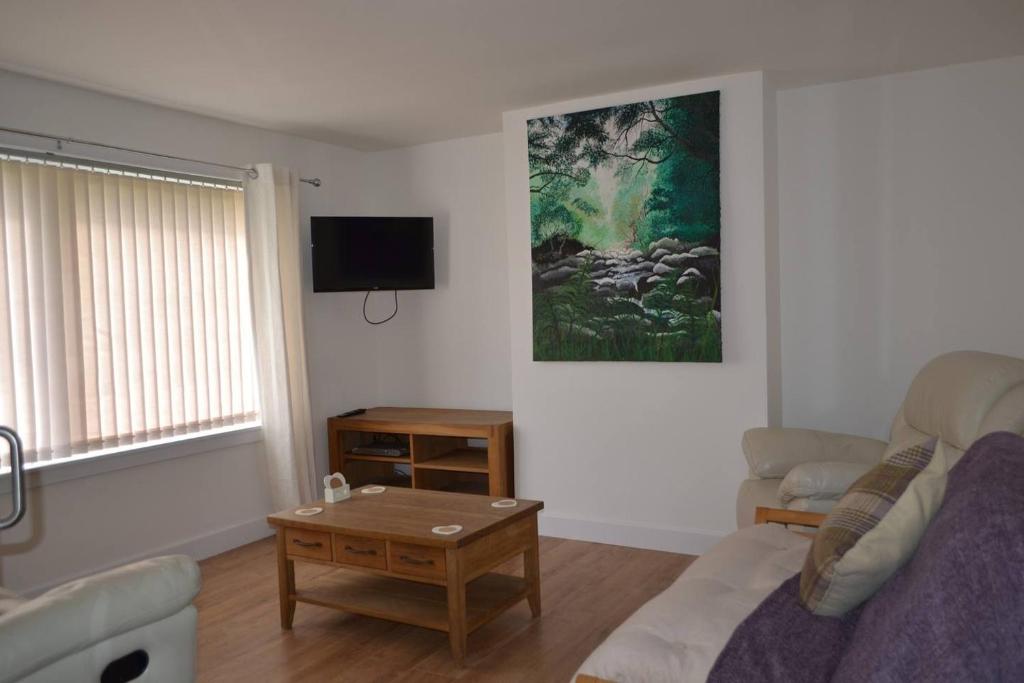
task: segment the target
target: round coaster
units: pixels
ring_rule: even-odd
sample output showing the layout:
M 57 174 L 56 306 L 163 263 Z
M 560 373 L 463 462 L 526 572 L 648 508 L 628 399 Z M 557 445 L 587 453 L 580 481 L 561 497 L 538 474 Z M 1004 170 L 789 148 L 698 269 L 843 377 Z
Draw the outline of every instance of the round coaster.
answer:
M 295 515 L 306 516 L 311 516 L 319 514 L 323 512 L 323 507 L 311 507 L 309 508 L 303 508 L 295 510 Z
M 507 508 L 516 507 L 518 503 L 517 500 L 511 499 L 506 499 L 492 502 L 490 507 L 499 508 Z
M 366 494 L 378 494 L 383 493 L 387 488 L 383 486 L 369 486 L 361 489 L 361 493 Z
M 455 534 L 463 530 L 463 527 L 460 525 L 446 525 L 442 526 L 432 527 L 432 533 L 440 535 L 450 535 Z

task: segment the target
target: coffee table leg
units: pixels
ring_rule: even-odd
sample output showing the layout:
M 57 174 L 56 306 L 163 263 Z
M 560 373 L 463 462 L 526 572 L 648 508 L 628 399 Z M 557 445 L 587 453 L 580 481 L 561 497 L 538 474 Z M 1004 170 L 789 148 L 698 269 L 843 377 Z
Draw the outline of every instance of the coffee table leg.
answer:
M 452 655 L 458 665 L 462 667 L 466 653 L 467 632 L 466 611 L 466 588 L 462 578 L 458 549 L 446 549 L 446 575 L 449 628 L 449 638 Z
M 541 616 L 541 597 L 539 555 L 539 540 L 537 532 L 536 517 L 534 517 L 532 535 L 530 545 L 524 553 L 524 575 L 529 591 L 527 597 L 533 618 Z
M 280 616 L 282 629 L 289 630 L 292 626 L 295 609 L 295 602 L 292 596 L 295 592 L 294 562 L 287 557 L 287 550 L 284 528 L 278 528 L 277 535 L 277 552 L 279 587 Z

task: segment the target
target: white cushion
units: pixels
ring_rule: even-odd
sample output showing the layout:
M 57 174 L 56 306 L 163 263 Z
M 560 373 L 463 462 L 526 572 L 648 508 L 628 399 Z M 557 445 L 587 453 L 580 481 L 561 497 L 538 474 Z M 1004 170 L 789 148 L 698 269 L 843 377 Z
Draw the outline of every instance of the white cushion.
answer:
M 844 462 L 827 462 L 808 462 L 795 466 L 783 479 L 778 490 L 779 499 L 785 505 L 798 498 L 817 500 L 838 500 L 854 481 L 871 469 L 875 464 Z
M 11 611 L 26 601 L 13 592 L 0 587 L 0 616 Z
M 826 514 L 831 511 L 838 501 L 831 499 L 795 498 L 783 506 L 784 509 L 802 512 L 808 512 L 822 514 Z
M 800 571 L 810 540 L 776 525 L 757 525 L 742 529 L 728 536 L 692 564 L 672 585 L 641 608 L 614 631 L 580 668 L 579 672 L 622 683 L 704 681 L 735 628 L 773 591 L 784 581 Z

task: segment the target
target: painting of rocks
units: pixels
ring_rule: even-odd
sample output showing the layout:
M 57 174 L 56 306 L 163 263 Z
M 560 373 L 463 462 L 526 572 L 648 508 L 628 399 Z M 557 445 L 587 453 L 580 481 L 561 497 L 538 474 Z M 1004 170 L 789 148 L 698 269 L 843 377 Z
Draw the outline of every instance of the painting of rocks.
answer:
M 719 91 L 533 119 L 528 122 L 533 290 L 533 339 L 535 361 L 628 361 L 721 362 L 721 357 Z

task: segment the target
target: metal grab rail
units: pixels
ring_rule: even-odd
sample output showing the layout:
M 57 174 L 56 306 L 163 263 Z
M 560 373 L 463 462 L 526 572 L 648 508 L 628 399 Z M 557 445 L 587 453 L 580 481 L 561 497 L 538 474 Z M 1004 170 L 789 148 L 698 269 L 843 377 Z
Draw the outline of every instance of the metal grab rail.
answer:
M 0 426 L 0 436 L 8 442 L 10 446 L 12 497 L 12 511 L 8 516 L 0 520 L 0 531 L 14 526 L 21 520 L 26 511 L 25 498 L 24 466 L 21 440 L 15 431 L 7 427 Z

